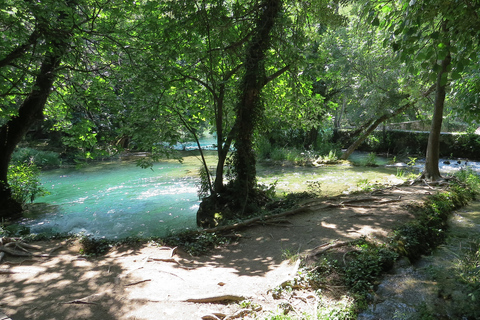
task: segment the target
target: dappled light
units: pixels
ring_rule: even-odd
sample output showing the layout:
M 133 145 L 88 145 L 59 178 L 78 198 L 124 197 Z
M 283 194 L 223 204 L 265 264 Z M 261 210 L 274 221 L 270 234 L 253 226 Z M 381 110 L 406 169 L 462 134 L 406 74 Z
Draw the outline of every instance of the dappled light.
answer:
M 475 212 L 456 221 L 449 216 L 480 194 L 480 134 L 479 1 L 392 0 L 314 0 L 306 1 L 260 0 L 117 1 L 105 0 L 2 0 L 0 19 L 0 318 L 17 320 L 88 319 L 176 319 L 229 320 L 243 318 L 269 320 L 410 318 L 409 312 L 417 312 L 421 318 L 479 318 L 478 231 Z M 415 270 L 437 248 L 455 264 L 430 270 L 431 277 Z M 390 292 L 378 282 L 387 270 L 405 272 L 404 283 Z M 462 239 L 462 231 L 448 238 L 449 219 L 463 225 L 468 240 Z M 451 273 L 433 299 L 422 299 L 437 290 L 431 279 Z M 428 305 L 397 303 L 394 298 L 428 301 Z M 458 282 L 467 294 L 454 292 Z M 385 286 L 396 287 L 395 280 Z

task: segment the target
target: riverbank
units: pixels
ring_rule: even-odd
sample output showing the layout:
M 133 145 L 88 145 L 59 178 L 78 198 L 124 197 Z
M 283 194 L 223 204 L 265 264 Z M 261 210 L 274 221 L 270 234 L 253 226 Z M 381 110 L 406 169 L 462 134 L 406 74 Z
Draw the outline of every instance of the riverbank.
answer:
M 449 228 L 446 242 L 438 247 L 433 253 L 412 264 L 405 259 L 400 260 L 392 270 L 382 280 L 375 293 L 375 303 L 371 304 L 365 312 L 360 315 L 359 320 L 402 319 L 408 320 L 421 319 L 480 319 L 480 311 L 480 200 L 476 200 L 467 206 L 456 211 L 449 220 Z
M 231 244 L 219 245 L 207 255 L 191 256 L 180 248 L 169 247 L 157 242 L 124 244 L 113 248 L 103 256 L 90 257 L 80 255 L 81 244 L 75 240 L 53 240 L 35 243 L 44 255 L 36 257 L 9 257 L 2 265 L 1 285 L 3 292 L 0 308 L 14 320 L 29 319 L 151 319 L 224 319 L 236 315 L 260 319 L 310 319 L 317 312 L 325 319 L 337 316 L 341 319 L 348 319 L 358 311 L 355 294 L 350 291 L 341 277 L 342 266 L 365 247 L 365 242 L 355 242 L 362 238 L 381 247 L 389 241 L 389 236 L 394 228 L 417 218 L 408 208 L 419 205 L 435 192 L 443 190 L 441 186 L 417 185 L 413 186 L 399 186 L 363 194 L 346 195 L 329 199 L 311 199 L 298 205 L 309 208 L 301 213 L 246 228 L 229 232 L 226 236 L 236 238 Z M 328 251 L 329 260 L 322 254 Z

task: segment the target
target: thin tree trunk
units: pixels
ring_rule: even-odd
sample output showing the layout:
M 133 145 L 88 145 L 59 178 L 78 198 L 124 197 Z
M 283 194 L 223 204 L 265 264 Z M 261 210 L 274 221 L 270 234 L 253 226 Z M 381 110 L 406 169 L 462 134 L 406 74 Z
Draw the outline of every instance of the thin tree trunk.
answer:
M 383 122 L 403 112 L 415 104 L 415 102 L 410 102 L 389 114 L 384 115 L 374 121 L 370 119 L 367 123 L 369 126 L 367 130 L 350 146 L 347 149 L 340 158 L 344 160 L 348 159 L 348 158 L 368 136 L 374 130 Z M 426 97 L 432 93 L 436 87 L 435 85 L 432 85 L 427 91 L 423 92 L 421 96 Z M 365 123 L 362 128 L 366 127 Z
M 348 159 L 349 157 L 365 140 L 381 123 L 397 115 L 411 107 L 414 103 L 407 103 L 407 104 L 397 109 L 393 112 L 389 114 L 385 114 L 379 118 L 375 120 L 359 138 L 352 143 L 342 155 L 340 158 L 344 160 Z
M 443 61 L 441 63 L 441 69 L 438 74 L 436 84 L 436 92 L 433 117 L 428 142 L 426 153 L 426 158 L 425 169 L 423 175 L 423 177 L 429 180 L 434 181 L 438 180 L 442 178 L 440 173 L 438 164 L 440 155 L 440 149 L 439 151 L 441 129 L 443 118 L 444 105 L 446 94 L 446 80 L 442 84 L 442 79 L 447 73 L 447 69 L 451 62 L 451 56 L 449 52 Z

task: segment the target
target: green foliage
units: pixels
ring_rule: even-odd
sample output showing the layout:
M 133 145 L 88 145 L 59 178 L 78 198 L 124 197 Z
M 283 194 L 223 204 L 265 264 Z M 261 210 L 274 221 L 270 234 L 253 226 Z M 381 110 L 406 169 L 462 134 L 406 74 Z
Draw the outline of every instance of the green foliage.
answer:
M 470 167 L 466 167 L 456 172 L 454 176 L 462 183 L 466 185 L 469 191 L 470 190 L 471 192 L 473 197 L 476 197 L 476 195 L 480 194 L 480 177 L 477 172 L 473 171 Z
M 330 319 L 344 320 L 355 319 L 357 316 L 357 311 L 356 304 L 353 298 L 344 295 L 341 299 L 332 301 L 333 300 L 320 298 L 316 319 L 321 320 L 332 320 Z
M 112 246 L 112 241 L 105 239 L 98 239 L 93 237 L 87 236 L 82 236 L 79 241 L 81 246 L 80 250 L 80 254 L 88 256 L 93 256 L 102 255 L 106 253 L 110 250 Z
M 466 185 L 453 182 L 450 186 L 448 190 L 438 193 L 428 198 L 422 206 L 415 208 L 416 219 L 413 221 L 395 229 L 391 241 L 391 245 L 396 251 L 412 260 L 416 260 L 423 254 L 428 253 L 434 248 L 444 241 L 447 227 L 447 219 L 452 211 L 464 205 L 474 198 L 476 193 Z M 473 174 L 470 179 L 475 180 L 474 186 L 478 181 L 478 176 Z
M 369 153 L 367 156 L 365 164 L 367 166 L 377 166 L 376 159 L 376 154 L 374 153 Z
M 0 237 L 22 237 L 30 234 L 30 228 L 26 226 L 15 224 L 6 225 L 2 222 L 0 225 Z
M 457 262 L 455 268 L 457 272 L 455 273 L 457 278 L 463 283 L 467 285 L 468 289 L 468 295 L 471 300 L 471 303 L 478 305 L 480 301 L 480 239 L 475 239 L 470 241 L 467 245 L 463 246 L 462 250 L 457 255 Z
M 322 192 L 322 186 L 320 181 L 306 181 L 307 187 L 307 192 L 311 194 L 316 196 L 320 196 Z
M 339 162 L 339 159 L 337 155 L 336 150 L 329 150 L 327 155 L 321 155 L 313 162 L 316 164 L 335 164 Z
M 51 151 L 42 151 L 31 148 L 17 148 L 12 155 L 11 163 L 30 163 L 34 165 L 39 168 L 43 168 L 48 167 L 46 168 L 56 167 L 60 165 L 61 161 L 58 153 Z
M 200 200 L 210 195 L 211 191 L 210 192 L 209 178 L 208 173 L 203 165 L 199 170 L 199 174 L 200 180 L 197 186 L 197 194 Z
M 392 250 L 384 246 L 377 246 L 362 239 L 358 242 L 356 250 L 349 253 L 348 262 L 344 268 L 346 284 L 355 292 L 365 295 L 372 290 L 375 282 L 380 274 L 390 269 L 398 257 L 398 254 Z
M 182 234 L 178 234 L 167 237 L 164 240 L 165 243 L 171 246 L 179 246 L 188 253 L 193 256 L 198 256 L 206 253 L 217 246 L 224 245 L 229 243 L 230 239 L 213 233 L 205 233 L 197 234 L 186 233 Z
M 363 193 L 370 192 L 384 188 L 385 187 L 381 184 L 374 183 L 367 179 L 362 179 L 357 182 L 357 188 L 358 190 L 353 191 L 359 193 L 357 192 Z
M 298 251 L 299 250 L 289 249 L 283 249 L 282 255 L 282 259 L 289 260 L 291 261 L 289 262 L 294 262 L 299 259 L 300 255 Z
M 42 187 L 39 178 L 39 170 L 34 164 L 30 163 L 21 163 L 23 164 L 12 165 L 9 167 L 8 176 L 8 180 L 12 193 L 13 198 L 18 202 L 22 204 L 26 204 L 28 202 L 33 202 L 37 198 L 48 194 L 48 191 Z

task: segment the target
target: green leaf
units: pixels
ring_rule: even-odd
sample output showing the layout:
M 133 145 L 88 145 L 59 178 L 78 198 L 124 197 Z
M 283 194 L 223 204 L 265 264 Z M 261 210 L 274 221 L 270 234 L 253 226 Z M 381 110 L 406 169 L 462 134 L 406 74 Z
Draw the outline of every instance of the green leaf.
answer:
M 457 80 L 461 78 L 461 76 L 460 72 L 459 72 L 456 70 L 454 70 L 451 74 L 452 81 L 453 80 Z
M 440 84 L 441 86 L 445 86 L 447 84 L 448 80 L 448 75 L 447 73 L 443 73 L 441 79 Z

